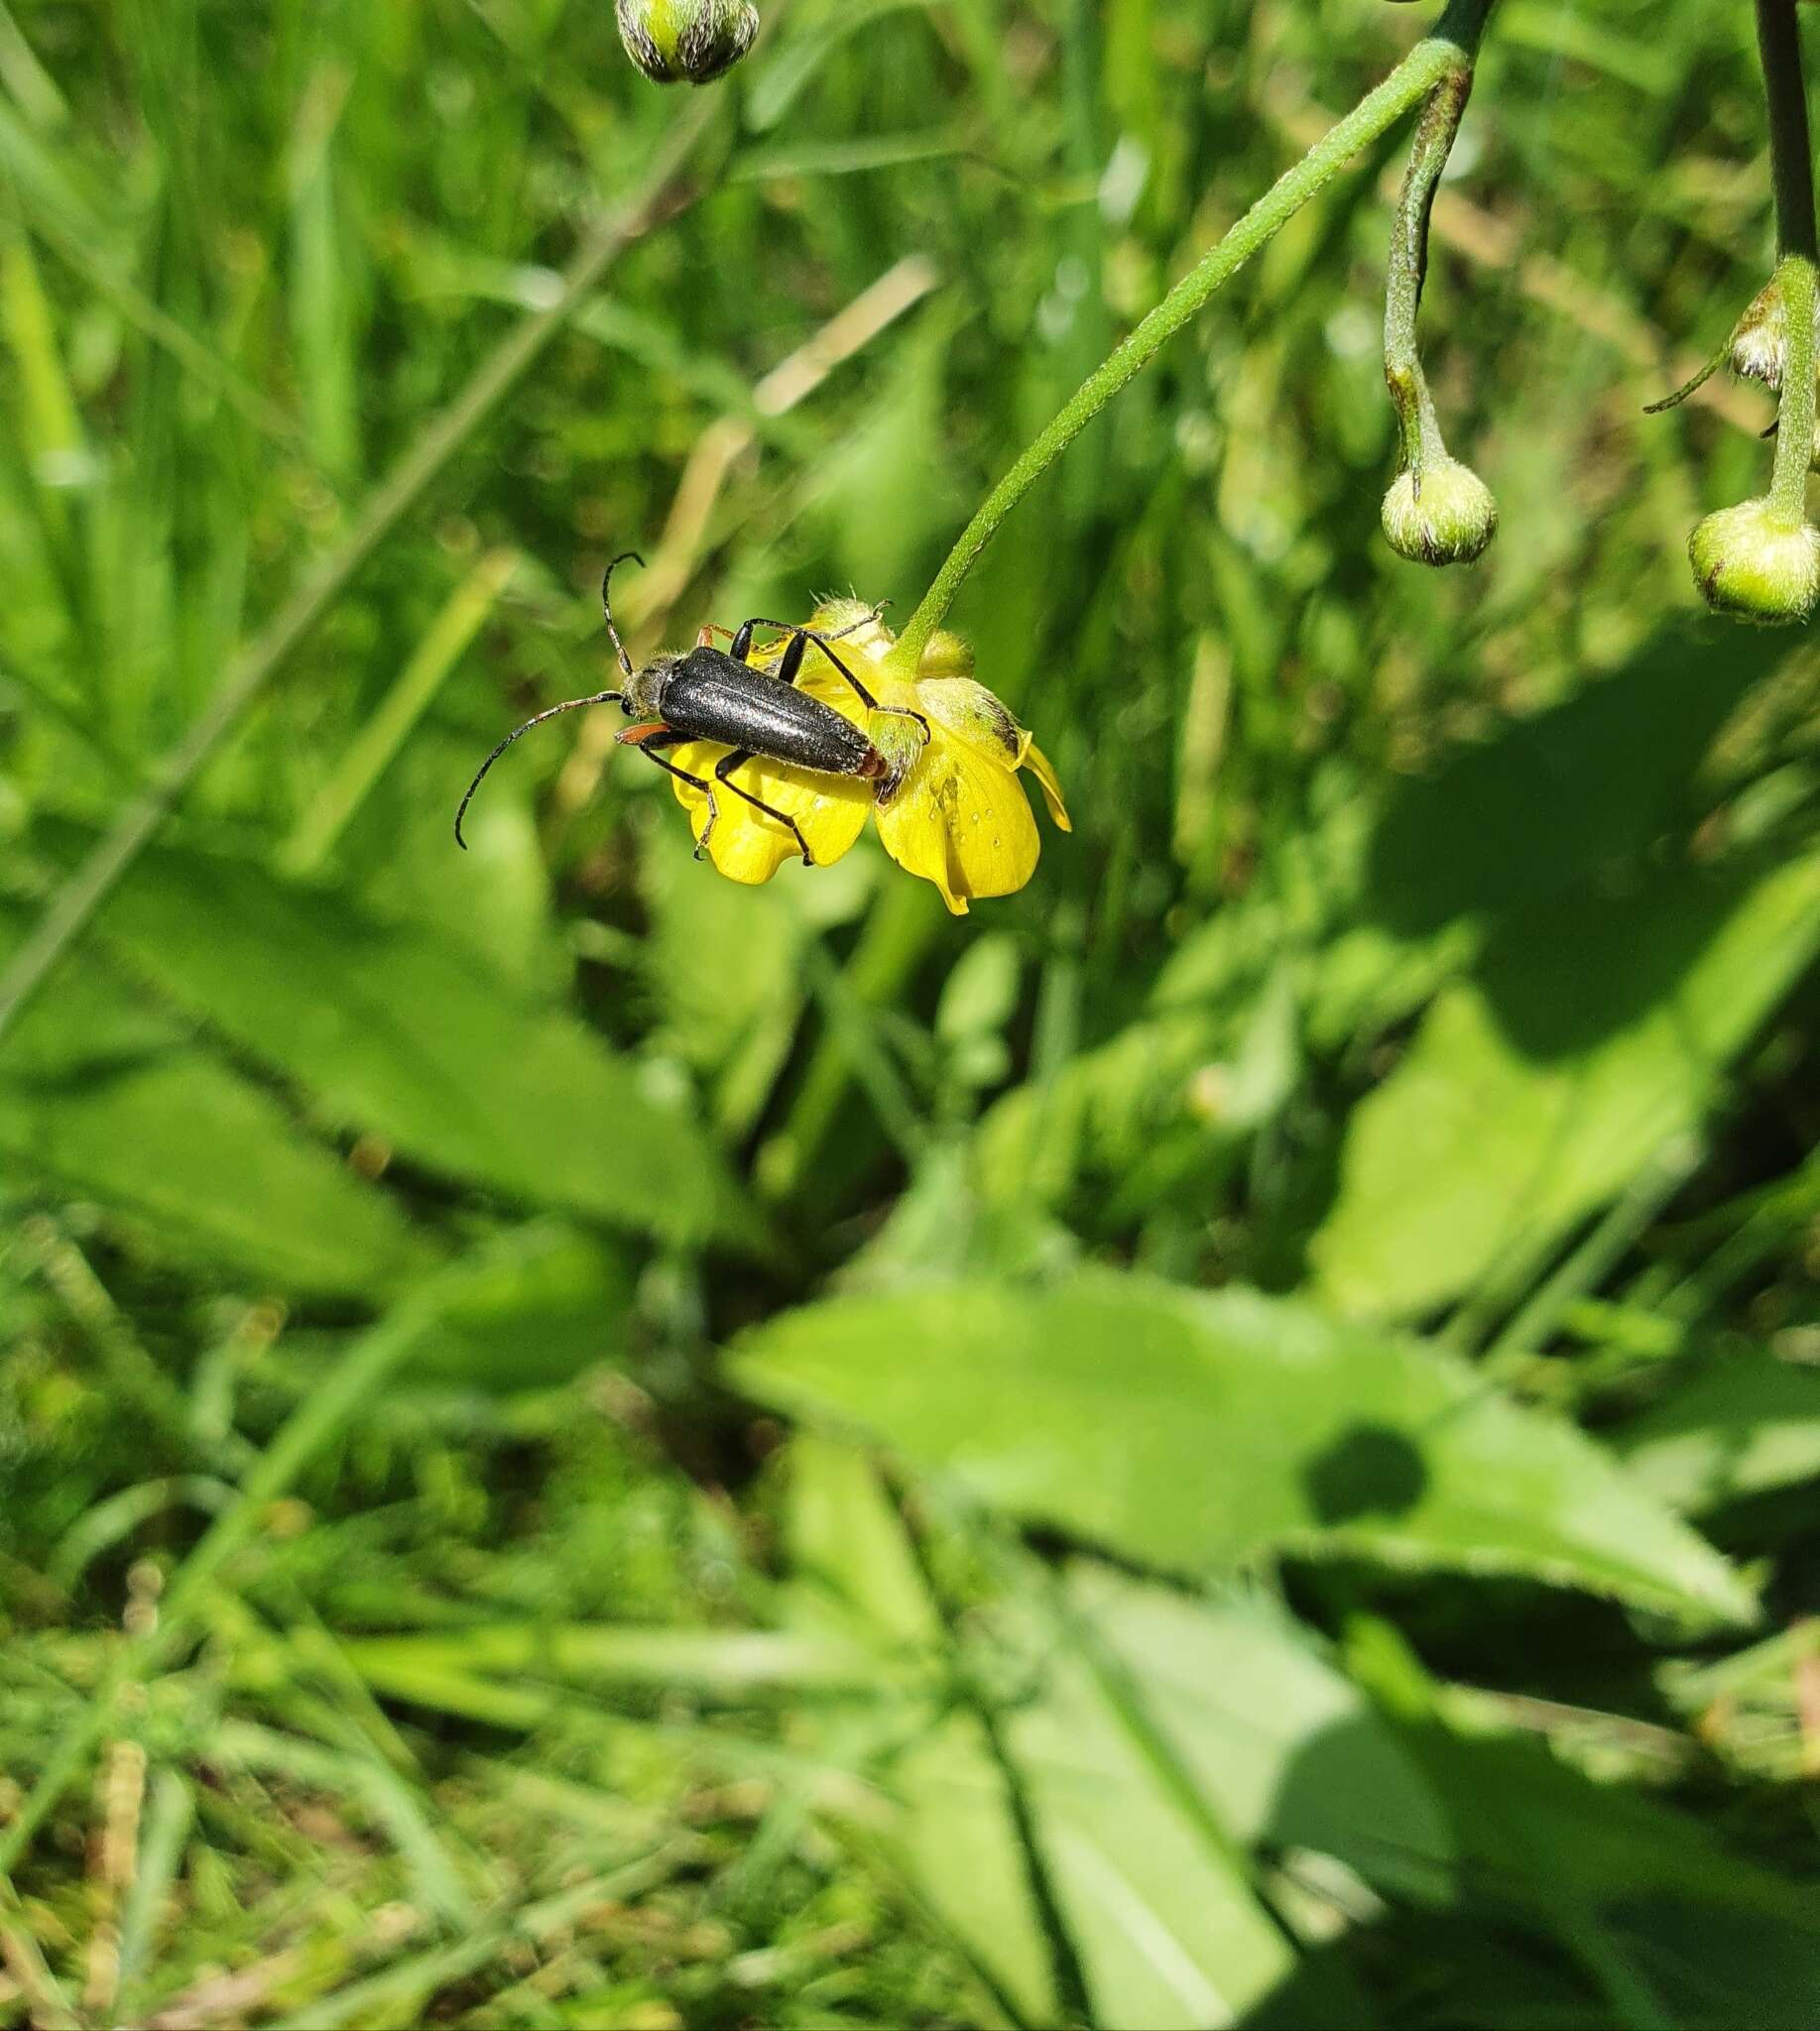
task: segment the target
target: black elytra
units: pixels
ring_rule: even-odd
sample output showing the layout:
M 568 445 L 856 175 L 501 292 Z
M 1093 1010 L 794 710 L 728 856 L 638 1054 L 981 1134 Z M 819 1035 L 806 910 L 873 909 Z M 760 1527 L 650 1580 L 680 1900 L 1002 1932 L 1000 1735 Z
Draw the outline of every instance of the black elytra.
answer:
M 796 821 L 733 779 L 737 770 L 759 756 L 814 773 L 870 780 L 887 802 L 900 787 L 901 775 L 859 727 L 795 685 L 809 645 L 815 644 L 868 710 L 914 719 L 928 742 L 928 720 L 911 708 L 882 706 L 829 645 L 866 623 L 864 619 L 830 637 L 794 624 L 753 617 L 731 633 L 727 652 L 713 647 L 712 636 L 730 632 L 710 625 L 686 654 L 662 654 L 642 668 L 635 668 L 618 634 L 610 606 L 611 577 L 620 562 L 644 560 L 631 551 L 610 562 L 602 582 L 603 612 L 624 681 L 619 688 L 563 702 L 532 717 L 501 741 L 478 770 L 456 811 L 455 838 L 465 848 L 461 822 L 483 778 L 507 748 L 532 729 L 566 711 L 616 702 L 639 723 L 616 736 L 620 744 L 634 746 L 660 768 L 702 791 L 709 813 L 694 852 L 701 858 L 720 815 L 714 784 L 719 783 L 791 833 L 806 865 L 814 863 Z M 663 751 L 694 740 L 726 745 L 731 751 L 715 767 L 713 783 L 669 762 Z M 789 638 L 774 672 L 750 664 L 754 632 L 775 629 Z

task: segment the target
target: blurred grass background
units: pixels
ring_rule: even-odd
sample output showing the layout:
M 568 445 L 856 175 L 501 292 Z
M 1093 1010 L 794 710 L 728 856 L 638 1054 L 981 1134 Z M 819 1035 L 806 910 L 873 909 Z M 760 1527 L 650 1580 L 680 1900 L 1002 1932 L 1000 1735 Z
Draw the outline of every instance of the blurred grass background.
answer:
M 676 2025 L 970 2022 L 1661 2028 L 1815 2020 L 1813 1773 L 1820 1768 L 1814 967 L 1820 920 L 1810 648 L 1696 618 L 1682 545 L 1697 513 L 1760 490 L 1766 404 L 1720 382 L 1668 418 L 1639 413 L 1719 342 L 1767 270 L 1769 189 L 1749 11 L 1682 0 L 1503 0 L 1437 222 L 1424 337 L 1449 439 L 1496 487 L 1504 531 L 1474 572 L 1398 565 L 1377 532 L 1393 447 L 1377 336 L 1395 138 L 1307 210 L 1084 439 L 1001 537 L 955 611 L 981 668 L 1054 756 L 1076 817 L 1024 894 L 956 922 L 875 849 L 745 892 L 694 863 L 668 786 L 576 719 L 514 751 L 454 853 L 448 820 L 473 764 L 517 717 L 606 681 L 594 587 L 609 553 L 643 547 L 622 614 L 636 652 L 846 588 L 909 611 L 976 498 L 1119 334 L 1419 32 L 1424 11 L 1350 0 L 793 0 L 738 74 L 704 97 L 655 91 L 623 60 L 606 0 L 6 0 L 0 39 L 0 958 L 300 592 L 335 584 L 95 924 L 0 1046 L 0 2023 Z M 376 542 L 364 517 L 503 340 L 561 301 L 563 264 L 639 191 L 681 121 L 701 132 L 642 228 Z

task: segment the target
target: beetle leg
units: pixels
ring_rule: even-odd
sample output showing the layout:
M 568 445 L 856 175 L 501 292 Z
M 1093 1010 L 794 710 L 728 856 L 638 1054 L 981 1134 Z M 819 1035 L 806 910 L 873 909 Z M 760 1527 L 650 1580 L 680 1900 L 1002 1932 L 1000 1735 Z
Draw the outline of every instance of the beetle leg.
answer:
M 812 867 L 816 864 L 796 821 L 733 780 L 732 772 L 755 758 L 750 750 L 735 750 L 724 757 L 714 770 L 715 778 L 728 788 L 789 831 L 797 843 L 804 865 Z
M 812 641 L 841 640 L 876 622 L 894 603 L 888 600 L 879 603 L 858 619 L 826 637 L 804 628 L 801 624 L 757 617 L 750 619 L 735 633 L 717 627 L 714 632 L 728 635 L 734 643 L 744 636 L 749 648 L 752 632 L 760 628 L 771 629 L 788 636 L 806 635 Z
M 694 847 L 694 857 L 699 861 L 706 851 L 718 818 L 718 805 L 712 784 L 706 779 L 682 769 L 667 759 L 659 750 L 664 747 L 680 744 L 687 738 L 666 728 L 651 733 L 644 739 L 634 743 L 643 754 L 672 777 L 697 788 L 705 795 L 709 817 Z M 644 728 L 627 729 L 628 736 L 646 733 Z
M 802 644 L 807 641 L 821 642 L 842 639 L 877 621 L 892 602 L 885 601 L 872 608 L 869 613 L 828 637 L 813 634 L 796 624 L 756 617 L 746 620 L 736 632 L 715 624 L 707 624 L 698 635 L 697 646 L 708 646 L 712 635 L 722 635 L 728 637 L 732 658 L 743 664 L 749 661 L 754 632 L 760 628 L 775 630 L 790 638 L 781 662 L 773 673 L 783 681 L 794 684 L 802 657 Z
M 868 614 L 849 624 L 826 639 L 839 640 L 855 633 L 862 628 L 877 623 L 894 602 L 887 600 L 876 604 Z
M 799 632 L 790 637 L 775 673 L 779 680 L 788 685 L 795 685 L 799 676 L 806 647 L 806 638 Z
M 820 649 L 827 659 L 845 679 L 868 710 L 878 710 L 877 700 L 866 686 L 829 647 L 831 641 L 838 638 L 826 637 L 805 628 L 797 627 L 792 632 L 792 640 L 780 666 L 780 675 L 793 658 L 799 667 L 806 645 L 812 643 Z
M 882 706 L 867 687 L 833 650 L 830 644 L 839 637 L 825 637 L 810 630 L 798 628 L 795 632 L 779 670 L 781 677 L 788 671 L 792 682 L 795 667 L 799 666 L 805 644 L 816 644 L 826 658 L 850 685 L 867 711 L 890 716 L 905 716 L 915 720 L 921 729 L 923 746 L 927 746 L 932 736 L 927 718 L 918 709 L 903 706 Z
M 867 688 L 831 648 L 831 639 L 805 629 L 797 631 L 797 642 L 814 642 L 827 659 L 848 682 L 868 711 L 893 716 L 905 716 L 915 720 L 921 729 L 925 748 L 930 741 L 931 731 L 926 717 L 914 708 L 900 706 L 882 707 Z

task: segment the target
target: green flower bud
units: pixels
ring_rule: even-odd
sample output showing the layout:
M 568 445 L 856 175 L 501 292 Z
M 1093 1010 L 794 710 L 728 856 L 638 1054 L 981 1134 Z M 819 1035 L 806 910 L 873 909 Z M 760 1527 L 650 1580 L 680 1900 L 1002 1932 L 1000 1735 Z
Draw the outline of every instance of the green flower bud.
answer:
M 1383 530 L 1393 548 L 1406 559 L 1435 566 L 1474 561 L 1485 551 L 1497 530 L 1498 514 L 1495 498 L 1476 472 L 1448 455 L 1400 472 L 1384 498 L 1382 513 Z
M 617 0 L 617 17 L 622 39 L 635 64 L 656 82 L 673 82 L 684 78 L 699 85 L 719 76 L 748 54 L 759 30 L 760 18 L 750 0 Z
M 1689 539 L 1689 555 L 1699 589 L 1714 610 L 1765 626 L 1806 620 L 1820 598 L 1820 530 L 1805 521 L 1792 527 L 1778 517 L 1767 498 L 1759 497 L 1711 514 L 1696 526 Z

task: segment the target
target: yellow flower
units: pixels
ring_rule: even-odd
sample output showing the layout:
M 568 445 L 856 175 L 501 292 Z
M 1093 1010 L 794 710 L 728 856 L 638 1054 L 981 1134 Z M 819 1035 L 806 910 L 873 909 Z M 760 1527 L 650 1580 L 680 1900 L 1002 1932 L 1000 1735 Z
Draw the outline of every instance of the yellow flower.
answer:
M 819 634 L 840 639 L 836 652 L 875 697 L 879 710 L 870 713 L 828 657 L 811 644 L 797 683 L 865 731 L 899 777 L 895 792 L 883 796 L 870 780 L 827 776 L 757 757 L 734 774 L 740 785 L 794 821 L 816 866 L 832 864 L 853 846 L 874 808 L 885 849 L 906 870 L 935 884 L 952 913 L 966 913 L 970 897 L 1013 894 L 1028 883 L 1039 855 L 1038 832 L 1017 771 L 1029 767 L 1058 827 L 1072 829 L 1050 763 L 993 693 L 972 677 L 972 651 L 946 631 L 931 637 L 914 677 L 904 673 L 891 661 L 895 640 L 873 611 L 855 599 L 824 602 L 807 625 Z M 708 855 L 721 874 L 747 884 L 763 884 L 799 851 L 791 832 L 736 793 L 717 786 L 718 818 L 706 840 Z M 729 749 L 697 741 L 669 752 L 676 767 L 706 779 Z M 708 803 L 702 789 L 671 778 L 698 842 L 708 828 Z M 782 641 L 752 658 L 760 668 L 775 665 L 785 646 Z

